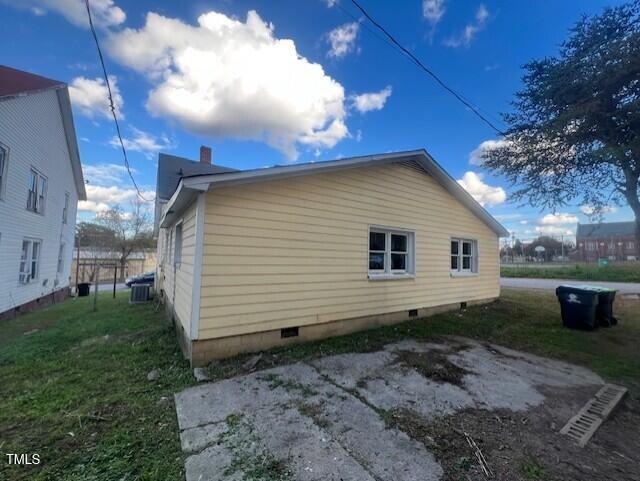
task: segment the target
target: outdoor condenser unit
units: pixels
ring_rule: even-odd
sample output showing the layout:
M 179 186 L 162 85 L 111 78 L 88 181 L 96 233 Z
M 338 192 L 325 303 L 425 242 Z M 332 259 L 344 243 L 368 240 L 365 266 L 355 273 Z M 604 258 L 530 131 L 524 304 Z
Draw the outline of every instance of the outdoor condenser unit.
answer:
M 131 291 L 130 302 L 131 304 L 144 303 L 148 301 L 150 297 L 150 293 L 151 285 L 149 284 L 135 284 L 131 286 Z

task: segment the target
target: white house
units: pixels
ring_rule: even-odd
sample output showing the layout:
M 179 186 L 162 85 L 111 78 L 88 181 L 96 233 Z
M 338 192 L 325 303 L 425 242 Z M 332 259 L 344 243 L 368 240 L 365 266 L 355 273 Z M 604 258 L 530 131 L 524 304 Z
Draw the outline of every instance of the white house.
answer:
M 77 205 L 78 200 L 86 200 L 86 196 L 67 84 L 0 65 L 0 319 L 61 299 L 68 294 Z

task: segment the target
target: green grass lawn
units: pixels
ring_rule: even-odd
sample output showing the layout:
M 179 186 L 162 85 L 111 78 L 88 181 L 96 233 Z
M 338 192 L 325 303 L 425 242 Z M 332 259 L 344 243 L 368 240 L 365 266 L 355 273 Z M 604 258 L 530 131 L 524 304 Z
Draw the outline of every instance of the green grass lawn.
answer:
M 108 294 L 101 295 L 98 312 L 92 312 L 89 297 L 72 300 L 0 324 L 0 480 L 176 480 L 182 478 L 183 460 L 181 456 L 172 394 L 193 382 L 188 365 L 181 357 L 172 329 L 165 320 L 163 311 L 156 312 L 148 305 L 128 305 L 126 293 L 122 293 L 114 300 Z M 28 468 L 7 465 L 5 453 L 39 453 L 41 465 Z M 147 381 L 147 373 L 156 368 L 162 369 L 158 382 Z
M 98 312 L 91 312 L 89 299 L 73 300 L 0 324 L 0 480 L 158 480 L 169 481 L 183 479 L 183 463 L 172 394 L 194 383 L 188 365 L 182 358 L 172 329 L 165 320 L 162 310 L 155 312 L 152 305 L 130 306 L 125 292 L 113 300 L 105 293 L 100 299 Z M 592 333 L 565 330 L 561 326 L 557 302 L 553 293 L 505 289 L 499 302 L 470 309 L 332 339 L 272 350 L 263 355 L 257 369 L 335 353 L 376 350 L 386 343 L 405 338 L 428 340 L 452 334 L 489 341 L 585 365 L 608 379 L 630 386 L 633 396 L 640 394 L 640 301 L 620 298 L 615 305 L 620 326 Z M 215 364 L 211 371 L 215 379 L 242 373 L 247 354 Z M 40 453 L 42 464 L 32 467 L 9 467 L 4 452 Z M 162 372 L 158 381 L 149 383 L 146 375 L 156 367 Z
M 547 267 L 505 266 L 501 267 L 501 276 L 506 277 L 535 278 L 564 279 L 570 279 L 590 281 L 635 282 L 640 282 L 640 262 L 630 262 L 626 263 L 612 264 L 600 268 L 597 264 L 577 264 L 568 266 L 556 267 Z

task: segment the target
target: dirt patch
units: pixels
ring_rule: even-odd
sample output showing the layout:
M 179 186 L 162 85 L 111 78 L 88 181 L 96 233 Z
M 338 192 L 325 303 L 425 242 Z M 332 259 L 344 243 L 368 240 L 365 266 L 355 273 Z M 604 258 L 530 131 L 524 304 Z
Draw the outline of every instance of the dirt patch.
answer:
M 396 358 L 396 362 L 408 368 L 413 368 L 425 377 L 437 382 L 450 383 L 458 386 L 462 384 L 462 379 L 469 371 L 455 364 L 448 360 L 447 355 L 450 351 L 443 351 L 431 350 L 424 352 L 419 352 L 400 350 L 395 352 Z
M 300 403 L 297 406 L 298 411 L 303 415 L 308 417 L 319 427 L 323 429 L 327 428 L 329 426 L 329 422 L 322 416 L 323 412 L 323 408 L 324 402 L 317 404 Z
M 433 452 L 444 471 L 443 481 L 486 480 L 463 433 L 469 434 L 480 448 L 497 480 L 522 481 L 538 480 L 553 481 L 581 481 L 640 480 L 637 466 L 640 461 L 640 435 L 637 430 L 640 420 L 637 400 L 629 399 L 609 418 L 586 447 L 581 448 L 569 438 L 558 433 L 561 427 L 593 394 L 592 390 L 581 388 L 567 391 L 560 395 L 548 393 L 546 403 L 523 413 L 515 413 L 509 410 L 488 411 L 479 409 L 470 409 L 430 422 L 424 421 L 417 413 L 407 410 L 395 410 L 387 413 L 385 420 L 389 426 L 403 431 Z

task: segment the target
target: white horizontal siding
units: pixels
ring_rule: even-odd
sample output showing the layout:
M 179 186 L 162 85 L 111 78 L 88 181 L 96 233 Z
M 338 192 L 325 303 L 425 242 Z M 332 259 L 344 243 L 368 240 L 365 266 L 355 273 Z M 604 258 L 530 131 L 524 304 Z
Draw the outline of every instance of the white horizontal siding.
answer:
M 193 292 L 193 282 L 195 258 L 195 237 L 197 204 L 193 203 L 185 212 L 183 216 L 170 228 L 174 233 L 171 237 L 171 243 L 168 247 L 166 257 L 164 253 L 164 241 L 166 229 L 160 229 L 159 235 L 158 254 L 161 259 L 158 268 L 159 276 L 158 281 L 160 286 L 166 294 L 166 299 L 173 308 L 176 317 L 188 334 L 190 332 Z M 175 226 L 178 222 L 182 222 L 182 250 L 181 263 L 174 266 L 175 234 Z
M 9 148 L 6 188 L 0 201 L 0 312 L 47 294 L 69 284 L 78 195 L 76 189 L 56 91 L 47 91 L 39 93 L 0 101 L 0 143 Z M 22 242 L 25 237 L 42 240 L 42 247 L 39 279 L 27 285 L 17 283 Z M 26 210 L 29 173 L 32 166 L 46 176 L 48 189 L 44 216 Z M 61 242 L 66 243 L 66 253 L 63 273 L 57 273 L 58 250 Z M 70 193 L 70 203 L 67 224 L 61 223 L 65 192 Z
M 499 294 L 498 240 L 496 234 L 433 179 L 414 166 L 391 164 L 217 189 L 207 192 L 206 199 L 200 317 L 200 339 L 226 336 L 446 304 L 495 297 Z M 410 279 L 380 281 L 368 281 L 368 234 L 370 224 L 415 231 L 416 275 Z M 452 236 L 477 239 L 480 253 L 478 276 L 452 277 L 450 273 L 449 241 Z

